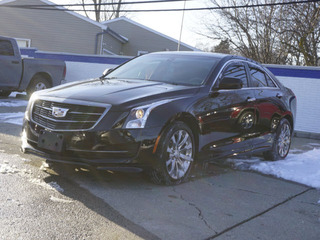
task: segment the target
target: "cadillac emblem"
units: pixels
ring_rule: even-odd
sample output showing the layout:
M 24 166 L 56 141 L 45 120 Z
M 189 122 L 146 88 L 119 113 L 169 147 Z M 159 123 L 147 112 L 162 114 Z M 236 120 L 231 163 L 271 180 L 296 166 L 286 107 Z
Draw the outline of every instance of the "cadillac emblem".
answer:
M 56 107 L 52 107 L 52 114 L 54 117 L 61 118 L 66 116 L 66 115 L 69 110 L 70 109 Z

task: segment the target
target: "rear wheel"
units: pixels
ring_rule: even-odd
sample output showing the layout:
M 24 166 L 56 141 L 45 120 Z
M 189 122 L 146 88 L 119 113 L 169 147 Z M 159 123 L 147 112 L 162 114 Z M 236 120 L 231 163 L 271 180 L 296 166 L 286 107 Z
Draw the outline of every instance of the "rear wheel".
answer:
M 288 155 L 291 143 L 292 132 L 292 128 L 290 122 L 286 119 L 282 119 L 279 124 L 276 131 L 273 143 L 272 149 L 269 151 L 263 153 L 265 159 L 268 160 L 274 161 L 283 159 Z
M 171 185 L 178 184 L 184 181 L 188 178 L 189 174 L 194 162 L 195 150 L 194 137 L 191 130 L 187 125 L 182 122 L 175 122 L 168 127 L 164 132 L 161 138 L 159 145 L 159 150 L 158 157 L 160 161 L 158 167 L 151 170 L 150 175 L 151 179 L 154 183 L 159 184 Z
M 26 91 L 27 91 L 27 95 L 30 96 L 33 92 L 46 89 L 52 87 L 48 80 L 40 76 L 38 76 L 34 78 L 28 87 Z
M 11 91 L 4 90 L 0 90 L 0 96 L 3 97 L 8 97 L 11 93 Z

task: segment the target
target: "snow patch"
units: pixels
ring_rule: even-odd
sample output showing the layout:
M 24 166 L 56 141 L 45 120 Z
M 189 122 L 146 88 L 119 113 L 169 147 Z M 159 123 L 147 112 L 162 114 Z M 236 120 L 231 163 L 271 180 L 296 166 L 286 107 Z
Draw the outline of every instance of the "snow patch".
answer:
M 25 113 L 23 112 L 17 112 L 15 113 L 0 113 L 0 122 L 11 123 L 11 124 L 20 125 L 22 126 L 23 122 L 23 118 Z
M 253 170 L 264 174 L 276 176 L 276 177 L 296 182 L 312 187 L 320 189 L 320 149 L 315 149 L 299 154 L 289 154 L 285 160 L 281 160 L 273 162 L 262 161 L 258 158 L 256 158 L 250 163 L 253 160 L 234 159 L 229 159 L 228 161 L 233 163 L 236 168 L 242 170 Z
M 52 202 L 66 203 L 72 203 L 75 201 L 63 199 L 52 196 L 51 195 L 50 200 L 54 201 Z
M 3 101 L 0 101 L 0 107 L 18 107 L 27 106 L 28 102 L 28 101 L 21 100 L 15 101 L 17 100 L 7 100 Z
M 23 95 L 27 95 L 26 92 L 13 92 L 8 96 L 10 97 L 14 97 L 15 98 L 18 94 Z
M 6 161 L 2 164 L 0 164 L 0 173 L 3 174 L 11 174 L 18 173 L 19 171 L 15 165 L 11 166 L 9 165 L 7 161 Z
M 36 178 L 32 178 L 28 180 L 30 181 L 30 182 L 37 185 L 41 186 L 49 190 L 57 190 L 59 192 L 64 192 L 64 189 L 59 186 L 56 182 L 51 182 L 47 183 L 42 180 L 43 179 Z

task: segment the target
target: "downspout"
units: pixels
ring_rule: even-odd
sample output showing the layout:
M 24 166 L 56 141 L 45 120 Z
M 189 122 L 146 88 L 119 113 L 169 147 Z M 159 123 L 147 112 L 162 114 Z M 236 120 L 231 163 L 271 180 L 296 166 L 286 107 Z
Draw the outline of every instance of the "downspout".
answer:
M 104 38 L 104 34 L 102 34 L 101 37 L 100 51 L 100 55 L 102 55 L 103 43 Z
M 103 45 L 103 34 L 107 33 L 107 30 L 102 29 L 102 32 L 97 33 L 96 36 L 95 49 L 95 53 L 97 56 L 98 52 L 98 43 L 100 34 L 102 37 L 101 37 L 100 52 L 99 50 L 101 56 L 101 53 Z

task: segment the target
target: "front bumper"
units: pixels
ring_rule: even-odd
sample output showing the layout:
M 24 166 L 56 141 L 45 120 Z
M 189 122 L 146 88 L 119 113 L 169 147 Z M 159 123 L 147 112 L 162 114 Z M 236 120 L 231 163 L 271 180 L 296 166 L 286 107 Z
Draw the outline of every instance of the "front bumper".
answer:
M 144 129 L 113 129 L 106 131 L 97 131 L 91 130 L 85 131 L 51 132 L 53 136 L 59 136 L 61 139 L 56 142 L 41 136 L 47 130 L 31 121 L 24 121 L 23 125 L 22 144 L 22 151 L 45 158 L 50 161 L 95 167 L 99 169 L 113 169 L 117 168 L 128 169 L 143 168 L 152 167 L 158 164 L 156 156 L 153 152 L 156 139 L 161 130 L 160 128 Z M 39 140 L 44 142 L 39 144 Z M 58 147 L 54 147 L 55 143 Z M 46 142 L 48 139 L 48 145 Z

